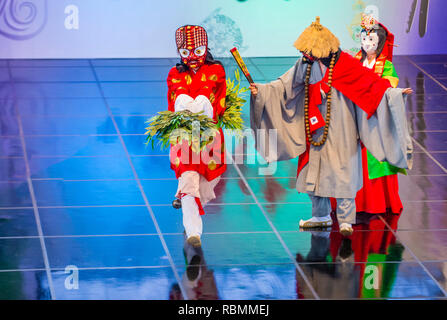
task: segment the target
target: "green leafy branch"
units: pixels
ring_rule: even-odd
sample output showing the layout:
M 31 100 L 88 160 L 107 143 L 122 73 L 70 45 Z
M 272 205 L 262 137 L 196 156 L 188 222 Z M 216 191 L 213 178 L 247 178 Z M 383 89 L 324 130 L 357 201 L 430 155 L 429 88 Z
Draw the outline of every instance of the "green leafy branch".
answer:
M 177 112 L 165 111 L 158 112 L 158 114 L 148 120 L 145 135 L 147 135 L 146 141 L 146 145 L 151 144 L 153 149 L 155 141 L 158 141 L 158 145 L 163 149 L 175 144 L 185 141 L 192 147 L 193 151 L 203 150 L 208 144 L 212 143 L 215 136 L 220 128 L 234 130 L 240 134 L 245 124 L 241 118 L 242 108 L 246 101 L 243 96 L 249 89 L 240 86 L 240 75 L 238 70 L 235 70 L 235 76 L 237 83 L 229 78 L 226 81 L 227 88 L 226 93 L 226 109 L 222 116 L 218 117 L 217 124 L 210 118 L 203 114 L 203 112 L 195 113 L 185 110 Z M 197 132 L 193 132 L 195 126 L 200 129 L 200 141 L 199 141 Z
M 242 112 L 242 107 L 246 101 L 243 97 L 248 90 L 248 88 L 240 86 L 241 79 L 240 78 L 240 74 L 238 69 L 236 69 L 235 74 L 236 79 L 232 80 L 229 77 L 226 82 L 227 89 L 226 90 L 226 108 L 224 114 L 218 118 L 218 127 L 231 130 L 243 131 L 244 123 L 241 116 Z M 237 85 L 235 82 L 237 79 Z

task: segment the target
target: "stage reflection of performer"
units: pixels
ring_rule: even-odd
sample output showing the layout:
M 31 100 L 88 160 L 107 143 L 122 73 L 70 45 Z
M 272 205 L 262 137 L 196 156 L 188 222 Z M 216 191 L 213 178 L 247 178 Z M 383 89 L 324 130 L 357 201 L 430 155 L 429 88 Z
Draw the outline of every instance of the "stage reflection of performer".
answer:
M 195 113 L 202 112 L 217 122 L 217 117 L 225 112 L 226 82 L 225 71 L 221 63 L 213 59 L 208 47 L 207 33 L 203 27 L 188 25 L 176 29 L 176 44 L 182 61 L 170 70 L 167 81 L 168 85 L 168 102 L 169 110 L 174 112 L 188 110 Z M 171 167 L 175 172 L 178 182 L 178 188 L 176 194 L 177 200 L 172 204 L 177 208 L 181 207 L 183 212 L 183 223 L 188 242 L 192 245 L 197 247 L 201 245 L 201 236 L 203 228 L 201 217 L 204 213 L 203 206 L 215 197 L 214 189 L 226 168 L 224 150 L 224 140 L 222 128 L 209 148 L 213 154 L 203 158 L 203 153 L 197 158 L 191 148 L 185 143 L 171 147 L 170 155 Z
M 328 29 L 322 26 L 318 19 L 303 32 L 295 43 L 295 47 L 304 54 L 292 68 L 277 80 L 266 84 L 252 84 L 250 88 L 252 93 L 251 104 L 251 125 L 254 130 L 266 129 L 265 140 L 260 139 L 263 135 L 257 137 L 256 144 L 259 152 L 270 162 L 275 161 L 288 160 L 299 156 L 297 186 L 298 192 L 308 193 L 312 202 L 312 218 L 306 221 L 300 220 L 300 227 L 304 228 L 327 227 L 332 225 L 330 196 L 337 199 L 337 219 L 340 224 L 340 232 L 345 235 L 352 234 L 356 216 L 355 198 L 357 191 L 363 186 L 362 171 L 361 141 L 378 161 L 387 161 L 399 168 L 410 168 L 412 163 L 412 143 L 407 126 L 404 95 L 412 90 L 392 88 L 388 80 L 381 78 L 360 64 L 357 60 L 339 49 L 340 42 Z M 270 139 L 270 129 L 276 129 L 278 143 L 276 154 L 269 153 L 269 146 L 264 142 Z
M 354 264 L 354 260 L 351 254 L 350 244 L 346 240 L 335 260 L 331 262 L 330 250 L 331 236 L 330 230 L 325 231 L 311 231 L 311 248 L 305 259 L 298 253 L 296 258 L 298 263 L 304 263 L 301 267 L 318 295 L 322 298 L 348 299 L 356 296 L 358 289 L 360 273 L 358 267 Z M 297 283 L 297 295 L 299 299 L 312 298 L 312 294 L 306 291 L 305 287 Z M 297 281 L 300 281 L 297 273 Z
M 184 254 L 187 265 L 186 270 L 182 277 L 182 284 L 187 296 L 186 299 L 191 300 L 217 300 L 219 297 L 213 270 L 208 269 L 204 256 L 202 248 L 193 247 L 185 240 L 184 247 Z M 177 283 L 171 288 L 170 299 L 173 300 L 182 300 L 186 298 L 182 296 Z
M 394 235 L 377 215 L 362 213 L 360 219 L 369 220 L 354 226 L 355 231 L 351 236 L 345 237 L 336 232 L 312 231 L 311 248 L 306 258 L 297 253 L 297 259 L 320 298 L 328 299 L 371 298 L 388 298 L 392 290 L 404 248 L 396 239 Z M 397 229 L 397 223 L 400 215 L 392 214 L 388 214 L 381 216 L 393 229 Z M 298 297 L 303 298 L 312 298 L 311 293 L 306 291 L 301 283 L 297 283 Z M 297 281 L 300 279 L 297 273 Z
M 357 192 L 356 199 L 356 212 L 383 213 L 388 211 L 394 213 L 401 213 L 403 208 L 399 195 L 397 172 L 405 173 L 405 170 L 396 167 L 385 161 L 379 161 L 362 145 L 363 188 Z M 388 80 L 393 88 L 397 87 L 399 80 L 392 62 L 393 56 L 394 36 L 386 27 L 370 16 L 363 15 L 362 22 L 361 43 L 363 49 L 355 56 L 364 66 L 372 70 L 381 77 Z M 332 204 L 333 209 L 335 208 L 333 199 Z

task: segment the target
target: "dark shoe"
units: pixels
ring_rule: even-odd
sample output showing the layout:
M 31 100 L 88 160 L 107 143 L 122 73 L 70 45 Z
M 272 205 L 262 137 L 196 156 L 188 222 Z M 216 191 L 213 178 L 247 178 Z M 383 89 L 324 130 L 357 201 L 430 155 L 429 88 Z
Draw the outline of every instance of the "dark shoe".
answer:
M 339 252 L 340 258 L 342 258 L 344 260 L 348 259 L 353 253 L 352 246 L 352 242 L 350 239 L 346 238 L 345 237 L 342 241 L 341 247 Z
M 201 258 L 199 255 L 195 255 L 191 260 L 188 265 L 186 271 L 186 275 L 187 273 L 188 280 L 193 281 L 197 279 L 199 275 L 200 271 Z
M 180 199 L 176 199 L 172 202 L 172 206 L 176 209 L 180 209 L 182 208 L 182 204 Z

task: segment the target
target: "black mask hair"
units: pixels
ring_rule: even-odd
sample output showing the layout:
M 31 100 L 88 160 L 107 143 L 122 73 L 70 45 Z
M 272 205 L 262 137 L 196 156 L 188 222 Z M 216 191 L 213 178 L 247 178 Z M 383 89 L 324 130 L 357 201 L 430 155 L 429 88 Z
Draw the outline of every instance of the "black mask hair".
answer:
M 378 29 L 374 29 L 374 30 L 370 32 L 374 32 L 378 34 L 379 40 L 378 47 L 376 51 L 377 57 L 379 57 L 382 52 L 385 45 L 386 39 L 388 35 L 387 31 L 381 26 L 379 25 Z M 363 48 L 362 49 L 362 57 L 361 61 L 362 63 L 365 59 L 367 55 Z
M 331 55 L 328 57 L 320 59 L 321 62 L 328 68 L 329 68 L 332 57 L 332 55 Z M 334 54 L 336 55 L 335 59 L 335 63 L 337 62 L 339 58 L 341 53 L 341 49 L 339 48 L 337 52 Z

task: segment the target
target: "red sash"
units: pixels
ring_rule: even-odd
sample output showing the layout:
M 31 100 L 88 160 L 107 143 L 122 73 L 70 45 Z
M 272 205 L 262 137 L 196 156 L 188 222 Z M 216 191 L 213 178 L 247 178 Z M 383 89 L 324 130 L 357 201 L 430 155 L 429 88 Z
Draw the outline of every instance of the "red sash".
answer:
M 359 61 L 347 53 L 341 52 L 340 56 L 333 69 L 332 80 L 332 87 L 339 91 L 349 99 L 357 106 L 367 113 L 369 118 L 374 114 L 386 90 L 391 87 L 390 82 L 382 78 L 367 68 L 363 67 Z M 329 68 L 321 81 L 309 86 L 309 120 L 310 130 L 312 133 L 319 128 L 324 126 L 325 122 L 318 107 L 322 102 L 320 88 L 327 94 L 329 90 L 328 84 Z M 309 160 L 309 153 L 310 144 L 307 140 L 307 147 L 305 152 L 299 157 L 297 177 Z

